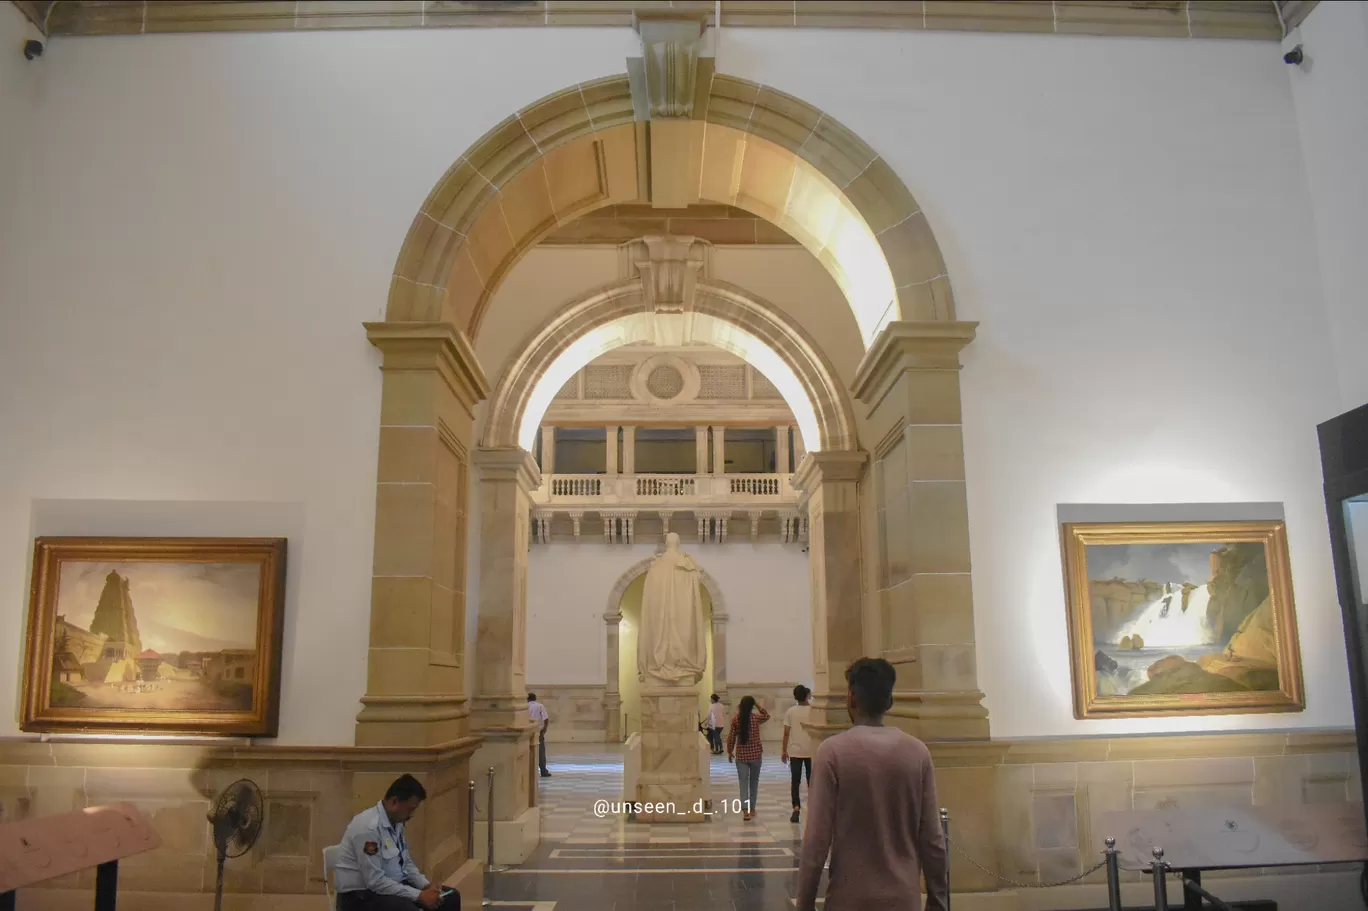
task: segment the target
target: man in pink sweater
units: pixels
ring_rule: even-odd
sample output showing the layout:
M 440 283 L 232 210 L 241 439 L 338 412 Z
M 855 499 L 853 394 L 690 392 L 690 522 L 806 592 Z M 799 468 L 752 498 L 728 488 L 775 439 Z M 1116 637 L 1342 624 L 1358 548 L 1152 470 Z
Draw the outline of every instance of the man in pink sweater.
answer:
M 830 868 L 824 911 L 921 911 L 921 878 L 925 877 L 928 911 L 944 911 L 948 906 L 947 848 L 940 822 L 932 762 L 926 744 L 896 728 L 883 725 L 883 715 L 891 708 L 896 672 L 886 660 L 861 657 L 847 669 L 848 709 L 854 727 L 822 742 L 813 761 L 808 823 L 803 838 L 796 902 L 798 911 L 814 911 L 823 866 L 830 850 Z

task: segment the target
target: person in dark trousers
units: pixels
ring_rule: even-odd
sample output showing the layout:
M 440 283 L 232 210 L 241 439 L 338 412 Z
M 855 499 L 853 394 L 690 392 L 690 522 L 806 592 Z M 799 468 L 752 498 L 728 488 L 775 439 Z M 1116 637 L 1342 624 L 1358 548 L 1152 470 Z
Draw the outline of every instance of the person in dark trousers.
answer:
M 443 890 L 431 882 L 418 870 L 404 837 L 405 826 L 426 797 L 425 789 L 413 776 L 405 774 L 391 784 L 383 800 L 354 817 L 343 836 L 337 862 L 333 872 L 338 911 L 412 911 L 417 907 L 447 911 L 460 911 L 460 895 L 453 890 Z
M 536 694 L 529 692 L 527 696 L 529 719 L 539 723 L 538 734 L 538 757 L 541 777 L 551 777 L 547 765 L 545 734 L 549 726 L 549 716 L 544 706 L 536 700 Z
M 780 760 L 790 765 L 792 811 L 790 823 L 800 823 L 801 804 L 800 791 L 801 781 L 805 772 L 809 789 L 811 788 L 812 750 L 812 739 L 807 727 L 810 722 L 810 706 L 808 702 L 811 690 L 800 684 L 794 687 L 793 694 L 797 704 L 785 712 Z
M 814 756 L 807 827 L 803 837 L 796 900 L 797 911 L 814 911 L 823 866 L 831 852 L 824 911 L 920 911 L 922 878 L 925 882 L 928 911 L 947 911 L 949 890 L 946 840 L 941 827 L 933 766 L 926 744 L 897 728 L 883 725 L 884 714 L 891 708 L 896 672 L 890 663 L 881 658 L 861 658 L 847 668 L 847 708 L 854 726 L 823 741 Z
M 723 746 L 722 731 L 725 725 L 725 708 L 722 704 L 718 695 L 712 694 L 706 721 L 709 741 L 714 755 L 721 755 L 724 751 Z

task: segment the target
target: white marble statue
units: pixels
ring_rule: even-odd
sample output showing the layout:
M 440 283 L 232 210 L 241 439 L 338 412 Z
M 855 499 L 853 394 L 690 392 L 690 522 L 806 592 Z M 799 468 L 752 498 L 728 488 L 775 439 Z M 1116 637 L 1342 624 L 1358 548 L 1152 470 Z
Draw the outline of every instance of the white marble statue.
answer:
M 669 533 L 666 537 L 666 548 L 654 561 L 645 576 L 637 659 L 639 680 L 649 682 L 682 685 L 697 684 L 706 669 L 706 633 L 703 614 L 700 571 L 693 559 L 679 550 L 679 534 Z

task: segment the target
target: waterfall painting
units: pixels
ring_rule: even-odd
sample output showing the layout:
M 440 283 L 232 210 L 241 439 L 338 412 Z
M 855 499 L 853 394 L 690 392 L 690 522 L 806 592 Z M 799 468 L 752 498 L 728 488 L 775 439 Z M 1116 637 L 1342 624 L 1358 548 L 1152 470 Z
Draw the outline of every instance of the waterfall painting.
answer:
M 1075 713 L 1077 718 L 1297 711 L 1304 709 L 1302 675 L 1284 524 L 1269 522 L 1064 524 L 1063 531 Z
M 117 731 L 275 736 L 278 713 L 286 540 L 282 539 L 94 538 L 39 538 L 36 542 L 30 610 L 22 729 L 29 731 Z

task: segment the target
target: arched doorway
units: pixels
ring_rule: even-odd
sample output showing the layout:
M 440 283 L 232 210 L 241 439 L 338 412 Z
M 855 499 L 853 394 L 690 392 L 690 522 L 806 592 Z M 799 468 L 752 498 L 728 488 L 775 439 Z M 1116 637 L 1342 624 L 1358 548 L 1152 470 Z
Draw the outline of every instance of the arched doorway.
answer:
M 515 369 L 529 383 L 499 385 L 503 397 L 490 404 L 494 435 L 477 440 L 476 411 L 493 391 L 470 341 L 491 307 L 498 284 L 523 253 L 556 224 L 603 206 L 648 195 L 669 175 L 685 188 L 682 198 L 723 202 L 763 216 L 800 241 L 840 286 L 866 355 L 852 384 L 824 380 L 822 364 L 781 332 L 765 340 L 754 314 L 724 292 L 699 296 L 718 303 L 719 314 L 697 313 L 754 338 L 789 373 L 813 417 L 805 431 L 820 439 L 793 477 L 809 532 L 815 706 L 833 732 L 846 723 L 839 690 L 845 665 L 871 649 L 904 666 L 893 714 L 911 729 L 969 738 L 987 737 L 987 719 L 975 678 L 962 446 L 959 435 L 958 352 L 973 336 L 973 324 L 957 323 L 941 255 L 915 199 L 877 155 L 835 121 L 790 96 L 716 75 L 696 116 L 664 127 L 632 121 L 628 81 L 620 77 L 575 87 L 527 108 L 487 134 L 447 172 L 415 219 L 396 266 L 385 322 L 368 324 L 369 337 L 384 355 L 369 682 L 357 728 L 358 744 L 448 743 L 477 730 L 484 743 L 476 760 L 506 770 L 495 802 L 512 841 L 535 844 L 535 810 L 525 775 L 531 744 L 525 708 L 526 576 L 531 491 L 540 483 L 538 466 L 524 447 L 543 371 Z M 479 540 L 479 661 L 468 698 L 466 687 L 467 533 Z M 642 282 L 643 294 L 673 289 L 688 277 L 669 270 Z M 467 526 L 470 466 L 479 468 L 481 513 Z M 952 616 L 953 639 L 932 641 L 923 617 Z M 542 356 L 574 341 L 573 330 L 540 339 Z M 416 618 L 398 635 L 377 619 L 398 614 Z M 851 396 L 870 408 L 858 422 L 841 415 Z M 586 316 L 580 338 L 612 321 Z

